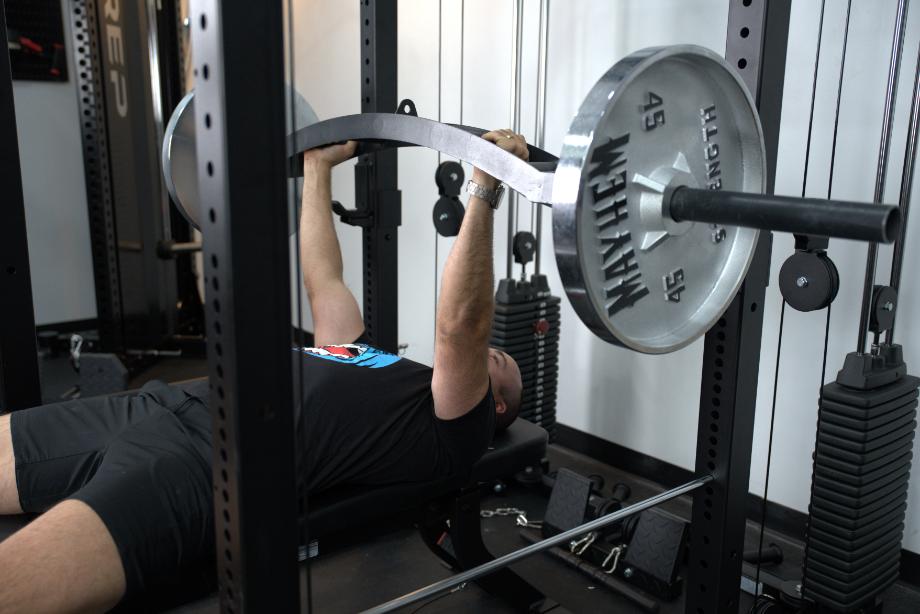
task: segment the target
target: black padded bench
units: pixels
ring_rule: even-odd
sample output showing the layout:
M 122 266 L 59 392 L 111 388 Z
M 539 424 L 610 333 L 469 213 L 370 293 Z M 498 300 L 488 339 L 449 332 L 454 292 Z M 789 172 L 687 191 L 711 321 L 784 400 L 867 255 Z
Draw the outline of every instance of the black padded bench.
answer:
M 357 487 L 353 486 L 334 488 L 309 499 L 309 529 L 311 536 L 321 537 L 352 529 L 361 524 L 417 509 L 431 501 L 459 491 L 476 484 L 511 476 L 529 466 L 536 467 L 546 453 L 547 432 L 542 428 L 524 420 L 517 420 L 507 429 L 496 437 L 489 449 L 476 464 L 469 479 L 459 479 L 417 484 L 399 484 L 381 487 Z

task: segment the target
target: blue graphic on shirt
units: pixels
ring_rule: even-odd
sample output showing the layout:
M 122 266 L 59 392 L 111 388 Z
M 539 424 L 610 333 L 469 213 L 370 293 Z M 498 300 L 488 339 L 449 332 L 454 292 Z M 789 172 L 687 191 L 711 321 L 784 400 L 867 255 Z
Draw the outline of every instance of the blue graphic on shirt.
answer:
M 327 345 L 328 346 L 295 348 L 293 349 L 307 355 L 335 362 L 371 368 L 380 368 L 388 366 L 400 360 L 399 356 L 375 348 L 362 343 L 355 344 Z

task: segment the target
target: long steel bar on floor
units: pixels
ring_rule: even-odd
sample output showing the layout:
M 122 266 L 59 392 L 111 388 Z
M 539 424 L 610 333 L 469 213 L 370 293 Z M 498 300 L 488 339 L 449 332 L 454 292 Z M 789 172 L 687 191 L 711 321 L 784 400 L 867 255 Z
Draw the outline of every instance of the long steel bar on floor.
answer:
M 698 489 L 713 479 L 712 475 L 704 475 L 682 485 L 576 527 L 502 556 L 483 564 L 427 586 L 365 611 L 365 614 L 383 614 L 440 594 L 504 568 L 531 555 L 548 549 L 554 546 L 568 542 L 574 538 L 608 526 L 612 523 Z

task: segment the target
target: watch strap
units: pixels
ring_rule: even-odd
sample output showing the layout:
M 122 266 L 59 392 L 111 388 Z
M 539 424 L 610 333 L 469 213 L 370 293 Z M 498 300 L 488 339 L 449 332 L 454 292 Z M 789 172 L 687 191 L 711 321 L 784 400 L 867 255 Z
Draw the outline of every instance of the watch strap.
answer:
M 500 205 L 504 191 L 504 187 L 501 183 L 494 189 L 487 188 L 470 179 L 467 184 L 467 192 L 488 203 L 493 210 L 497 210 Z

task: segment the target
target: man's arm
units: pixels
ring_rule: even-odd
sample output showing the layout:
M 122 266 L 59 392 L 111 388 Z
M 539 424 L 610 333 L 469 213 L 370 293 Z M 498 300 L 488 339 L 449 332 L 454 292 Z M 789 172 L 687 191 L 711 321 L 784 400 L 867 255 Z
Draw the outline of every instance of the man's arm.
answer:
M 454 419 L 471 410 L 484 396 L 489 385 L 488 364 L 488 349 L 494 305 L 493 298 L 493 210 L 487 202 L 471 194 L 460 232 L 445 265 L 436 318 L 434 365 L 432 388 L 436 416 L 443 419 Z M 507 130 L 486 133 L 483 138 L 526 160 L 528 154 L 525 139 Z M 487 189 L 496 188 L 499 181 L 475 168 L 472 180 Z
M 333 222 L 331 206 L 331 168 L 354 155 L 355 142 L 341 145 L 336 145 L 304 152 L 304 176 L 302 209 L 300 223 L 300 254 L 305 285 L 308 295 L 314 322 L 315 345 L 324 345 L 349 343 L 358 338 L 364 330 L 364 325 L 357 302 L 344 283 L 342 257 Z

